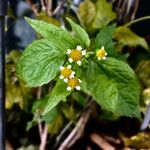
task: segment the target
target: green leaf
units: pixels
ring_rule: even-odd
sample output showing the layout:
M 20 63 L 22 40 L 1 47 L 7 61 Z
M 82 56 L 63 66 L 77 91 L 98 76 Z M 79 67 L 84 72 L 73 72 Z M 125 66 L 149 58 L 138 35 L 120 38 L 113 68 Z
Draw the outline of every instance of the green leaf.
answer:
M 16 64 L 18 60 L 21 55 L 21 52 L 18 50 L 14 50 L 10 52 L 6 57 L 6 62 L 14 62 Z
M 61 100 L 65 100 L 66 98 L 71 92 L 66 90 L 67 87 L 66 82 L 65 84 L 62 80 L 58 80 L 54 88 L 53 89 L 53 90 L 50 96 L 47 104 L 44 110 L 43 115 L 45 115 L 57 105 Z
M 141 60 L 136 69 L 136 73 L 139 79 L 141 80 L 142 84 L 146 87 L 150 87 L 150 60 L 143 60 L 142 62 Z
M 98 48 L 102 48 L 100 47 L 104 46 L 107 52 L 112 53 L 114 49 L 114 43 L 112 39 L 114 31 L 115 31 L 115 25 L 110 25 L 112 26 L 108 26 L 102 29 L 97 35 L 95 41 L 95 47 Z
M 97 0 L 96 5 L 96 15 L 93 21 L 92 26 L 93 28 L 100 29 L 104 27 L 110 23 L 111 21 L 115 20 L 117 16 L 116 14 L 112 9 L 112 5 L 105 0 Z
M 21 109 L 27 110 L 28 108 L 29 102 L 31 98 L 32 100 L 31 88 L 25 86 L 25 84 L 21 79 L 20 81 L 16 73 L 16 64 L 21 54 L 22 53 L 16 50 L 14 50 L 10 52 L 9 55 L 6 56 L 6 61 L 7 63 L 5 65 L 5 74 L 6 74 L 5 78 L 6 94 L 5 92 L 6 98 L 6 108 L 9 109 L 16 103 L 20 106 Z M 24 96 L 25 95 L 27 96 Z
M 27 122 L 26 131 L 28 131 L 34 126 L 38 123 L 34 121 L 36 120 L 32 120 Z
M 92 25 L 91 24 L 94 18 L 96 13 L 96 9 L 94 3 L 93 3 L 89 0 L 85 0 L 84 2 L 80 3 L 78 10 L 78 14 L 81 24 L 83 24 L 86 28 L 90 28 L 88 27 Z
M 32 106 L 32 114 L 33 112 L 35 116 L 36 114 L 37 112 L 40 117 L 40 115 L 43 111 L 48 101 L 49 97 L 49 95 L 48 95 L 44 97 L 35 101 Z M 58 110 L 56 106 L 55 108 L 54 108 L 45 115 L 42 117 L 42 121 L 45 121 L 47 123 L 51 123 L 56 119 L 58 115 Z M 39 118 L 37 116 L 37 120 L 36 117 L 34 117 L 33 121 L 36 121 L 37 122 Z
M 46 84 L 54 78 L 58 72 L 59 68 L 64 62 L 64 58 L 65 54 L 60 51 L 48 41 L 44 39 L 42 40 L 35 41 L 26 48 L 23 54 L 18 62 L 17 67 L 17 71 L 19 75 L 27 84 L 27 86 L 34 87 L 40 86 L 44 84 Z
M 26 21 L 34 28 L 36 32 L 40 33 L 43 37 L 47 39 L 53 43 L 57 44 L 57 47 L 61 49 L 66 52 L 66 51 L 69 47 L 71 49 L 76 47 L 80 42 L 78 39 L 78 38 L 75 37 L 69 32 L 65 29 L 60 28 L 55 26 L 55 25 L 50 24 L 43 21 L 33 20 L 29 18 L 25 17 Z
M 139 84 L 135 75 L 132 69 L 126 64 L 121 61 L 117 60 L 113 58 L 107 58 L 107 60 L 98 62 L 97 63 L 92 61 L 90 63 L 87 72 L 87 74 L 86 78 L 87 88 L 90 92 L 92 96 L 97 102 L 103 108 L 112 112 L 116 115 L 120 116 L 124 116 L 135 117 L 140 118 L 139 105 L 139 92 L 140 94 Z
M 38 110 L 39 113 L 43 111 L 47 103 L 49 96 L 45 96 L 45 97 L 40 98 L 42 99 L 37 99 L 36 102 L 35 100 L 32 106 L 32 113 L 36 113 Z
M 132 47 L 138 46 L 138 45 L 146 49 L 147 51 L 149 48 L 149 47 L 144 38 L 143 38 L 139 36 L 133 32 L 128 28 L 125 26 L 121 26 L 117 28 L 116 29 L 116 30 L 114 34 L 114 38 L 121 44 L 124 46 L 127 46 L 125 45 Z
M 59 113 L 53 122 L 49 123 L 48 128 L 48 134 L 49 132 L 51 136 L 56 135 L 58 134 L 63 127 L 64 126 L 64 122 L 63 117 L 61 113 Z
M 56 26 L 60 27 L 61 26 L 61 22 L 58 20 L 54 18 L 49 16 L 44 12 L 43 11 L 41 12 L 36 15 L 36 19 L 39 20 L 44 21 L 48 23 L 50 23 Z
M 19 148 L 16 149 L 18 150 L 38 150 L 39 148 L 39 146 L 33 145 L 31 144 L 27 146 L 22 146 Z M 26 141 L 23 142 L 26 143 Z M 23 143 L 23 145 L 24 145 L 24 144 Z
M 76 112 L 75 109 L 72 104 L 62 103 L 61 108 L 62 111 L 65 117 L 70 120 L 75 120 L 76 116 Z
M 71 26 L 73 30 L 73 34 L 75 37 L 76 38 L 80 41 L 80 45 L 84 47 L 85 48 L 89 47 L 90 43 L 90 40 L 88 35 L 85 30 L 78 25 L 68 18 L 67 19 Z
M 55 121 L 57 118 L 59 114 L 58 111 L 57 107 L 54 108 L 47 113 L 47 114 L 42 117 L 42 120 L 46 122 L 47 123 L 51 123 L 55 122 Z

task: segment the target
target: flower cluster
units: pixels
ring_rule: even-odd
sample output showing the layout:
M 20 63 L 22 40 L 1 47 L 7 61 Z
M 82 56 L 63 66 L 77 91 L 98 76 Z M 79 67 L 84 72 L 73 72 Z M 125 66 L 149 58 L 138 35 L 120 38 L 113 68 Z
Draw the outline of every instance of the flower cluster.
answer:
M 67 90 L 70 91 L 73 89 L 80 90 L 80 84 L 82 81 L 75 75 L 75 71 L 72 70 L 72 66 L 70 65 L 66 65 L 68 66 L 60 66 L 60 76 L 59 78 L 63 80 L 66 84 L 67 82 Z M 75 48 L 77 49 L 67 49 L 67 54 L 69 58 L 68 59 L 69 63 L 73 63 L 73 62 L 78 64 L 79 66 L 82 65 L 82 61 L 84 57 L 86 54 L 86 50 L 82 50 L 84 49 L 79 45 Z M 96 56 L 98 60 L 105 60 L 107 55 L 107 53 L 104 48 L 104 46 L 100 47 L 102 48 L 96 50 Z
M 63 81 L 67 83 L 68 87 L 67 85 L 67 90 L 70 91 L 73 89 L 79 90 L 81 89 L 80 84 L 82 82 L 79 78 L 75 76 L 75 72 L 71 69 L 73 67 L 70 65 L 66 66 L 60 66 L 60 76 L 59 78 L 63 80 Z M 69 63 L 73 63 L 74 62 L 78 64 L 80 67 L 82 64 L 82 60 L 83 58 L 86 54 L 86 50 L 83 50 L 81 46 L 79 45 L 75 48 L 77 49 L 67 49 L 67 54 L 69 58 L 69 60 L 68 58 Z
M 64 82 L 66 82 L 68 86 L 67 87 L 68 92 L 69 91 L 75 88 L 76 90 L 80 90 L 80 86 L 79 85 L 82 81 L 77 77 L 75 77 L 75 72 L 70 68 L 72 68 L 71 65 L 66 66 L 68 67 L 64 66 L 66 67 L 62 66 L 60 66 L 60 73 L 61 73 L 59 78 L 64 80 Z

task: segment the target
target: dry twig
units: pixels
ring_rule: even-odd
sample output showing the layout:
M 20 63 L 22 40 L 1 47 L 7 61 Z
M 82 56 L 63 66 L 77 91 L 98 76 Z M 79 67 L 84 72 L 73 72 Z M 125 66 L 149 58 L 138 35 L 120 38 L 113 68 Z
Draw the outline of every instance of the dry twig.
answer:
M 150 122 L 150 104 L 149 104 L 146 112 L 145 115 L 143 122 L 141 126 L 140 130 L 145 130 L 148 126 Z
M 115 150 L 115 147 L 110 144 L 104 139 L 102 137 L 95 133 L 93 133 L 92 135 L 91 133 L 90 139 L 101 148 L 104 150 Z
M 41 140 L 41 142 L 39 150 L 45 150 L 47 140 L 48 130 L 48 124 L 46 124 L 45 123 L 44 128 L 41 135 L 40 134 Z
M 82 114 L 77 123 L 75 127 L 72 131 L 60 146 L 58 149 L 59 150 L 66 150 L 72 146 L 79 138 L 83 135 L 84 129 L 88 120 L 89 120 L 90 116 L 93 111 L 93 106 L 95 106 L 95 103 L 92 103 L 92 101 L 90 101 L 87 106 L 87 107 Z
M 45 150 L 47 138 L 48 132 L 48 126 L 45 122 L 44 127 L 42 127 L 42 123 L 40 119 L 40 117 L 38 121 L 38 126 L 40 138 L 41 142 L 39 148 L 39 150 Z M 37 91 L 37 99 L 40 99 L 42 94 L 42 87 L 39 87 Z
M 46 12 L 46 14 L 50 17 L 54 16 L 59 13 L 59 12 L 64 5 L 65 1 L 66 0 L 62 0 L 53 11 L 52 1 L 53 2 L 52 0 L 41 0 L 42 10 Z

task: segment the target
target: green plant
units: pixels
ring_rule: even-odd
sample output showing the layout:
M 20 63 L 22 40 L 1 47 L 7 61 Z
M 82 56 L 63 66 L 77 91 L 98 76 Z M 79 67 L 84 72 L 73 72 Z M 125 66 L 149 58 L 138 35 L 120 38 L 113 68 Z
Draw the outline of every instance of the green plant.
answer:
M 41 86 L 48 83 L 53 79 L 57 80 L 57 81 L 51 93 L 48 97 L 48 101 L 42 115 L 45 115 L 55 107 L 60 101 L 65 100 L 67 96 L 74 92 L 75 88 L 82 91 L 87 94 L 91 95 L 96 102 L 103 108 L 112 112 L 118 116 L 124 116 L 135 117 L 140 118 L 139 103 L 139 96 L 140 90 L 138 81 L 134 72 L 126 63 L 121 60 L 122 56 L 117 54 L 112 38 L 115 30 L 115 25 L 111 25 L 104 28 L 98 33 L 93 44 L 92 48 L 90 48 L 90 40 L 88 35 L 85 30 L 75 23 L 69 19 L 67 19 L 70 24 L 72 28 L 71 32 L 65 29 L 60 28 L 42 21 L 34 20 L 27 18 L 26 17 L 26 21 L 39 33 L 44 37 L 44 39 L 36 40 L 26 48 L 17 64 L 17 72 L 20 77 L 25 81 L 29 87 L 36 87 Z M 60 80 L 64 78 L 64 81 Z M 61 79 L 58 78 L 59 75 Z

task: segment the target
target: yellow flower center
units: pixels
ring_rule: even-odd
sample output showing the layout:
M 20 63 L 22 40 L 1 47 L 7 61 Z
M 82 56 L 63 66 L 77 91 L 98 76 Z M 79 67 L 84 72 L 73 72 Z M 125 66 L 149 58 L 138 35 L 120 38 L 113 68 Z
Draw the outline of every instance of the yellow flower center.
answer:
M 70 78 L 68 81 L 68 86 L 71 86 L 69 87 L 74 88 L 78 86 L 79 85 L 79 81 L 77 77 L 73 78 Z
M 70 58 L 74 59 L 73 60 L 73 61 L 77 61 L 81 60 L 82 56 L 82 52 L 80 50 L 74 49 L 76 50 L 72 50 L 70 54 Z
M 103 58 L 106 56 L 106 53 L 104 49 L 101 49 L 96 52 L 96 56 L 102 59 Z
M 71 76 L 72 70 L 66 67 L 65 66 L 63 70 L 61 70 L 61 76 L 62 74 L 65 78 L 69 78 L 70 74 Z

